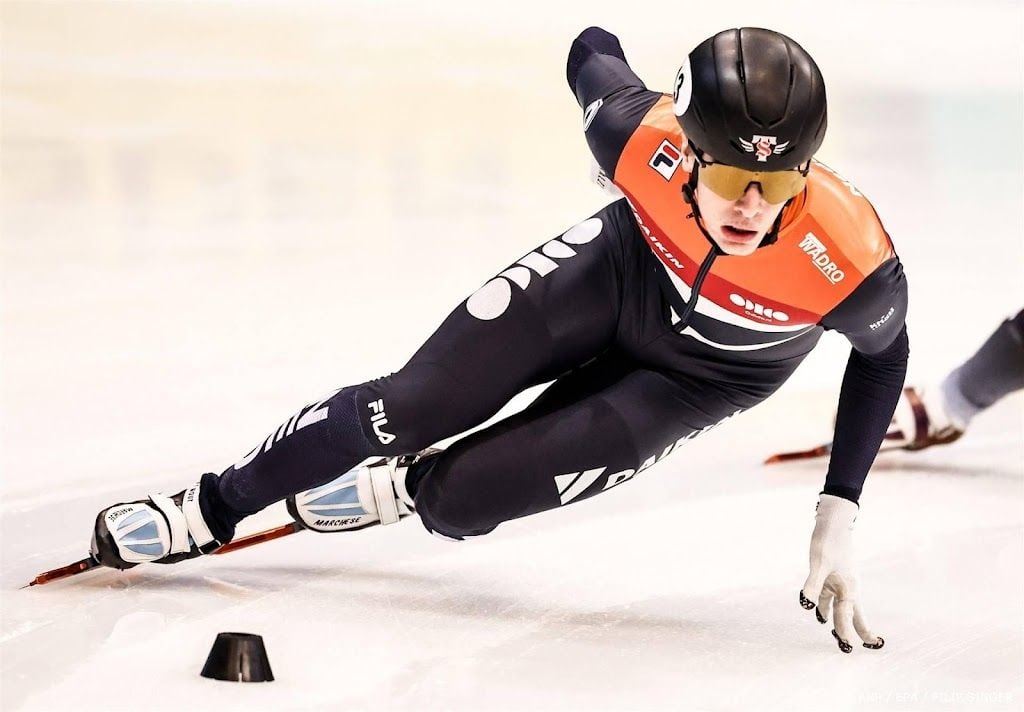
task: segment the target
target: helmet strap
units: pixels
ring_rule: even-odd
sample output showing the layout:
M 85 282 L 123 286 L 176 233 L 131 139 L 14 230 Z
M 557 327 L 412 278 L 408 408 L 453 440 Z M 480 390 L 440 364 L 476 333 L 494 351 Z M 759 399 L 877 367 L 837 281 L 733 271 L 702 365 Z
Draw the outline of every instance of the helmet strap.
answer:
M 697 175 L 701 162 L 698 158 L 698 162 L 694 164 L 689 180 L 682 187 L 683 200 L 691 206 L 691 213 L 686 217 L 693 218 L 698 228 L 712 246 L 717 252 L 721 253 L 721 250 L 708 231 L 704 224 L 696 198 L 695 193 L 697 182 Z
M 760 243 L 759 242 L 758 248 L 765 247 L 774 244 L 778 238 L 778 234 L 781 224 L 783 214 L 786 208 L 792 200 L 791 198 L 784 204 L 772 226 Z

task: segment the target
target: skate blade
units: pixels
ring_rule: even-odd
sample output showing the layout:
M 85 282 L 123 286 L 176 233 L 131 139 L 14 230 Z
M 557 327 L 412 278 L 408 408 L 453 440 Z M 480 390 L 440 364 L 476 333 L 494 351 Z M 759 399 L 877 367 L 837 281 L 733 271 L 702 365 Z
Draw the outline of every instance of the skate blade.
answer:
M 76 575 L 94 568 L 100 566 L 99 562 L 91 555 L 86 558 L 65 566 L 39 574 L 31 581 L 27 584 L 19 588 L 23 589 L 32 586 L 45 584 L 63 578 Z

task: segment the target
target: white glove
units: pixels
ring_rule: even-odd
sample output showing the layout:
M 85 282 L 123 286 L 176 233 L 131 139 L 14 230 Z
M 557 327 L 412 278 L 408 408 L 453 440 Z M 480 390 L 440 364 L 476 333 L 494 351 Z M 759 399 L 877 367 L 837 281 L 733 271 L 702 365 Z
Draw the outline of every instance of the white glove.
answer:
M 852 528 L 858 512 L 858 504 L 839 497 L 822 493 L 818 502 L 815 527 L 812 536 L 810 550 L 810 573 L 800 593 L 800 605 L 807 610 L 814 609 L 817 600 L 816 618 L 821 624 L 827 623 L 830 613 L 834 614 L 834 628 L 832 633 L 843 653 L 853 652 L 850 642 L 854 629 L 867 649 L 881 649 L 885 641 L 870 631 L 865 622 L 857 598 L 857 583 L 853 568 L 852 543 Z

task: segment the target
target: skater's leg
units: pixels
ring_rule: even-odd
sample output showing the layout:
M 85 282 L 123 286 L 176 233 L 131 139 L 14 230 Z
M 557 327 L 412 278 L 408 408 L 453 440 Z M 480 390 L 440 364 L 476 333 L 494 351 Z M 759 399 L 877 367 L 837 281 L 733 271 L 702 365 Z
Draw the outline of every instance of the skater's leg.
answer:
M 235 513 L 252 513 L 289 495 L 327 482 L 368 458 L 413 453 L 484 422 L 524 388 L 552 379 L 603 352 L 614 338 L 620 307 L 620 232 L 623 220 L 630 220 L 628 209 L 618 202 L 533 251 L 486 284 L 453 311 L 404 368 L 390 376 L 339 391 L 288 418 L 244 458 L 224 472 L 220 479 L 220 495 Z
M 488 533 L 501 522 L 579 501 L 626 482 L 690 438 L 734 413 L 711 413 L 699 406 L 701 396 L 660 373 L 602 360 L 564 378 L 532 406 L 518 414 L 456 442 L 407 483 L 415 494 L 416 510 L 428 530 L 443 537 L 456 539 Z
M 331 481 L 369 459 L 415 453 L 444 438 L 463 432 L 490 417 L 522 389 L 554 378 L 605 351 L 614 339 L 619 318 L 622 284 L 622 233 L 636 229 L 624 201 L 612 205 L 529 253 L 488 282 L 458 307 L 404 367 L 392 376 L 338 390 L 294 413 L 219 477 L 209 476 L 174 500 L 157 496 L 135 502 L 130 526 L 118 515 L 127 505 L 110 506 L 97 517 L 94 548 L 102 563 L 120 567 L 144 561 L 169 560 L 170 553 L 188 558 L 230 540 L 239 520 L 281 499 Z

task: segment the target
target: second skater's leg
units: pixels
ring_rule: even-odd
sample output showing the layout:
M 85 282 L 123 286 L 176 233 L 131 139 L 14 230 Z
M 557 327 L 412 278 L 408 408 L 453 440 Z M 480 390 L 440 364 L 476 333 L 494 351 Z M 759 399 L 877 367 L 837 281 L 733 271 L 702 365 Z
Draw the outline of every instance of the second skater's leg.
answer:
M 1012 318 L 1005 320 L 970 358 L 946 377 L 941 386 L 947 410 L 954 424 L 961 430 L 965 430 L 971 419 L 978 413 L 986 409 L 1008 394 L 1024 388 L 1024 310 Z

